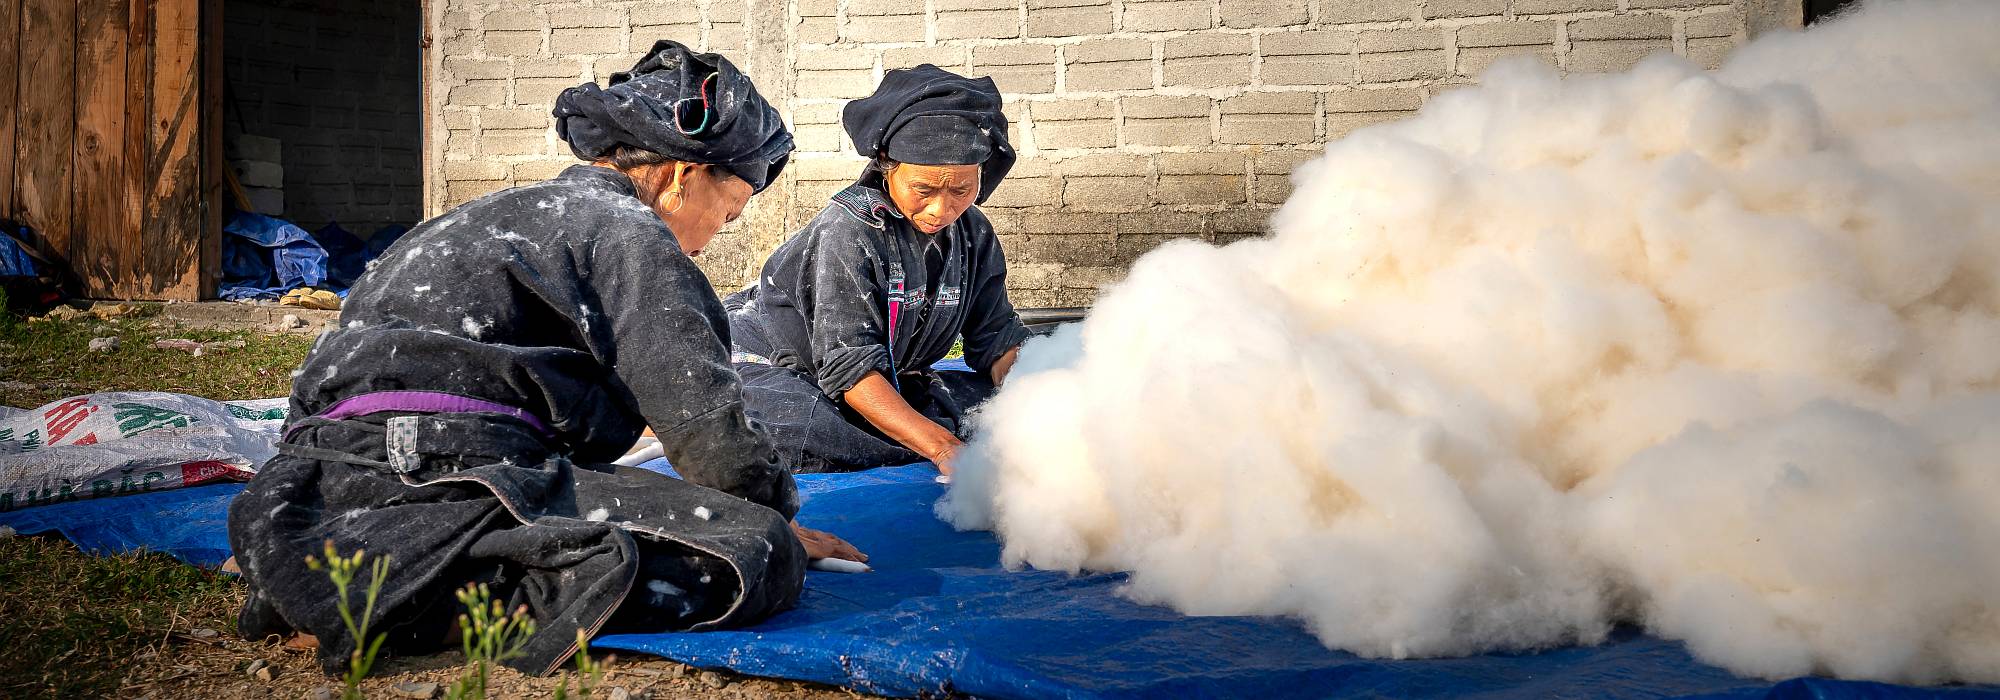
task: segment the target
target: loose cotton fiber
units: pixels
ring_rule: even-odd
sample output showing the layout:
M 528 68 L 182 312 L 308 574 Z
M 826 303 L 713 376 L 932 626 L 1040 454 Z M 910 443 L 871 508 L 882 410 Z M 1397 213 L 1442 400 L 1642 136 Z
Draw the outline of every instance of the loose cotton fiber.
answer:
M 1659 56 L 1622 75 L 1562 77 L 1535 63 L 1500 64 L 1475 87 L 1440 95 L 1413 119 L 1357 131 L 1302 168 L 1269 236 L 1224 247 L 1175 243 L 1142 258 L 1081 325 L 1029 345 L 1007 387 L 988 405 L 939 514 L 962 527 L 996 529 L 1010 566 L 1131 572 L 1129 596 L 1193 614 L 1281 615 L 1301 619 L 1327 646 L 1377 657 L 1443 656 L 1596 642 L 1620 622 L 1686 641 L 1700 658 L 1747 675 L 1775 678 L 1816 673 L 1899 682 L 2000 682 L 2000 41 L 2000 2 L 1878 2 L 1805 33 L 1773 36 L 1744 47 L 1717 73 Z

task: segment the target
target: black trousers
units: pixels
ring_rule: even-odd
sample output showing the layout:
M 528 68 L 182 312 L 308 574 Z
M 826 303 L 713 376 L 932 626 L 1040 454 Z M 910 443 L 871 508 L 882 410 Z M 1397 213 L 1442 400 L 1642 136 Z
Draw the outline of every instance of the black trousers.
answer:
M 299 630 L 318 636 L 320 664 L 331 674 L 343 671 L 356 644 L 340 619 L 331 582 L 304 562 L 330 540 L 342 555 L 365 549 L 364 573 L 351 591 L 353 612 L 360 614 L 367 564 L 384 555 L 391 560 L 370 633 L 388 632 L 387 652 L 421 654 L 440 650 L 461 607 L 453 594 L 468 583 L 482 583 L 509 609 L 525 606 L 538 625 L 522 657 L 508 664 L 527 673 L 547 673 L 572 656 L 577 632 L 702 630 L 746 625 L 793 606 L 801 590 L 806 560 L 802 546 L 778 512 L 724 493 L 641 469 L 572 463 L 517 419 L 485 414 L 378 414 L 349 420 L 300 419 L 279 456 L 269 461 L 231 504 L 228 535 L 251 593 L 238 622 L 243 636 L 254 639 Z
M 755 363 L 734 364 L 742 378 L 746 413 L 764 426 L 784 463 L 799 473 L 844 472 L 923 461 L 927 459 L 882 434 L 846 404 L 826 396 L 811 377 L 789 368 Z M 928 371 L 901 375 L 898 382 L 901 395 L 915 410 L 964 439 L 971 437 L 967 412 L 994 394 L 995 386 L 985 373 L 958 371 Z

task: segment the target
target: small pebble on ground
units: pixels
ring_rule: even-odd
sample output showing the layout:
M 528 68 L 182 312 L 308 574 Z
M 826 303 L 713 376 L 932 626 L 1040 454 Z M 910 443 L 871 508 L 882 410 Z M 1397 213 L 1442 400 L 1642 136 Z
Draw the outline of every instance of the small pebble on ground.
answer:
M 729 681 L 716 672 L 710 671 L 704 671 L 699 675 L 699 680 L 710 688 L 721 689 L 727 686 Z
M 396 696 L 418 700 L 428 700 L 436 696 L 440 689 L 439 684 L 431 682 L 407 682 L 398 684 L 392 687 L 392 691 Z

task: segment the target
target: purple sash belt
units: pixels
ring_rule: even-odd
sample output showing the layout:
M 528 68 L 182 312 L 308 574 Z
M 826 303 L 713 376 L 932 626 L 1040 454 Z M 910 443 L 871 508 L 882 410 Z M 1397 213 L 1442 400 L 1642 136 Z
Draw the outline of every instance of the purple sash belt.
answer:
M 403 390 L 364 393 L 341 400 L 314 416 L 329 420 L 343 420 L 383 412 L 446 413 L 488 413 L 514 417 L 526 423 L 545 437 L 553 437 L 555 433 L 538 417 L 523 409 L 495 402 L 442 392 Z M 294 426 L 293 433 L 303 426 Z M 292 436 L 288 431 L 286 440 Z

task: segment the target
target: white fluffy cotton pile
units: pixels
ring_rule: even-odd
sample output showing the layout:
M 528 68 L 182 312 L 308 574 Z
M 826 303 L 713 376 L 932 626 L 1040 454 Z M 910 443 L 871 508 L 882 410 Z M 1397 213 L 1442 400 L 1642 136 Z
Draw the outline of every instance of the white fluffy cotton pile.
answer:
M 1535 64 L 1502 65 L 1474 88 L 1441 95 L 1411 120 L 1358 131 L 1300 170 L 1271 236 L 1226 247 L 1172 244 L 1142 258 L 1078 328 L 1030 345 L 1008 387 L 991 403 L 940 514 L 961 526 L 997 530 L 1009 562 L 1049 569 L 1131 571 L 1130 595 L 1192 614 L 1286 615 L 1304 620 L 1326 645 L 1372 656 L 1437 656 L 1595 641 L 1623 621 L 1687 642 L 1699 657 L 1745 674 L 1775 678 L 1812 673 L 1903 682 L 2000 681 L 2000 41 L 2000 2 L 1881 2 L 1806 33 L 1773 36 L 1743 48 L 1716 74 L 1661 56 L 1624 75 L 1562 78 Z

